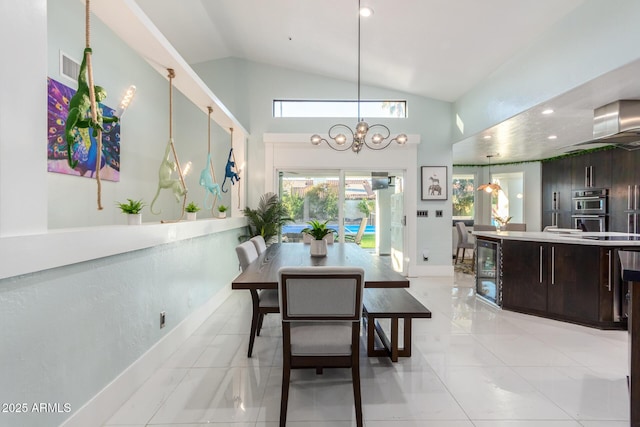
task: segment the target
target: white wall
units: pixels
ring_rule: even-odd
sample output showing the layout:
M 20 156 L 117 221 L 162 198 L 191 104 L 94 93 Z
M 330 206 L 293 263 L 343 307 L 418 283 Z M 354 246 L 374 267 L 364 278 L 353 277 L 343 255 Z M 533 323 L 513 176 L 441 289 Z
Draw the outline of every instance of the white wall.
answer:
M 454 125 L 453 142 L 466 138 L 570 90 L 599 76 L 638 59 L 638 50 L 632 47 L 640 45 L 640 27 L 637 20 L 640 15 L 640 3 L 636 0 L 617 0 L 613 2 L 597 0 L 585 0 L 581 6 L 551 27 L 528 47 L 520 50 L 512 59 L 501 65 L 487 78 L 456 101 L 454 111 L 459 114 L 465 124 L 465 134 L 460 133 Z
M 0 32 L 2 47 L 3 64 L 0 68 L 0 237 L 39 233 L 46 230 L 47 209 L 46 202 L 46 152 L 42 141 L 46 141 L 46 79 L 43 71 L 46 66 L 46 20 L 47 0 L 34 0 L 26 2 L 0 1 Z

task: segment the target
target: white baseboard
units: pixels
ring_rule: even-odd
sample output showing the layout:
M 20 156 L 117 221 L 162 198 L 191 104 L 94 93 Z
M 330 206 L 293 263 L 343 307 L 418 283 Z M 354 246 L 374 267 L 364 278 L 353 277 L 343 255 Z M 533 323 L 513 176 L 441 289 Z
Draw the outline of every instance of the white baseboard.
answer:
M 409 277 L 419 277 L 423 276 L 440 277 L 444 276 L 446 277 L 454 275 L 454 269 L 453 265 L 435 265 L 431 266 L 414 266 L 409 269 Z
M 146 382 L 148 378 L 164 364 L 168 357 L 172 355 L 197 328 L 228 298 L 232 291 L 230 286 L 225 286 L 193 313 L 185 319 L 126 369 L 87 403 L 75 412 L 71 417 L 61 424 L 61 427 L 81 427 L 102 426 L 126 401 L 132 394 Z

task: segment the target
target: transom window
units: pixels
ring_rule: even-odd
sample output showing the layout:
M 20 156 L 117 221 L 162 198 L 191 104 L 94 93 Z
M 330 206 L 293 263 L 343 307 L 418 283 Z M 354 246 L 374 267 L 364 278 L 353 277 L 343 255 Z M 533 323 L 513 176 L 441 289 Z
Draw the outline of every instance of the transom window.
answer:
M 358 102 L 354 100 L 273 100 L 273 117 L 278 118 L 286 118 L 305 117 L 309 118 L 342 117 L 349 117 L 358 118 Z M 360 117 L 367 118 L 407 118 L 406 100 L 360 100 Z

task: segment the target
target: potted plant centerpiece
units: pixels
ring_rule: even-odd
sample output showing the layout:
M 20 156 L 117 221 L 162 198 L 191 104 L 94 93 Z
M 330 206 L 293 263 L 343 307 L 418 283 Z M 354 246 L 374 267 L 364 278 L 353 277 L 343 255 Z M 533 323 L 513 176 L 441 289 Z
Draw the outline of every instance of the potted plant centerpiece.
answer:
M 140 199 L 140 200 L 127 199 L 127 203 L 120 202 L 116 202 L 116 205 L 120 208 L 122 213 L 128 214 L 128 225 L 140 225 L 142 217 L 141 210 L 145 206 L 144 202 Z
M 195 221 L 197 216 L 197 212 L 201 209 L 200 208 L 196 203 L 192 202 L 190 202 L 185 208 L 186 213 L 187 211 L 187 220 L 191 221 Z
M 508 223 L 512 218 L 511 216 L 499 216 L 497 211 L 494 208 L 493 212 L 494 216 L 494 220 L 499 224 L 499 229 L 498 227 L 497 231 L 505 230 L 506 226 Z
M 217 209 L 218 211 L 217 217 L 221 219 L 226 218 L 226 212 L 228 209 L 229 208 L 222 204 L 220 204 Z
M 312 220 L 306 223 L 311 227 L 305 228 L 301 231 L 313 237 L 310 248 L 311 256 L 327 256 L 327 242 L 325 238 L 328 235 L 335 233 L 335 230 L 327 227 L 327 221 L 323 222 L 316 220 Z

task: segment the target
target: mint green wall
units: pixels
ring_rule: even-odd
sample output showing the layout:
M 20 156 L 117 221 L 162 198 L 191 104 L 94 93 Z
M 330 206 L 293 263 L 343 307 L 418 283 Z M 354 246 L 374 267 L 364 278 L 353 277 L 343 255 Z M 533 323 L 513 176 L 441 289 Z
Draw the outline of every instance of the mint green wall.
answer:
M 263 133 L 326 133 L 329 127 L 339 121 L 355 122 L 354 118 L 272 118 L 272 100 L 280 99 L 357 99 L 357 87 L 354 83 L 233 58 L 194 65 L 194 69 L 249 130 L 248 157 L 249 169 L 245 172 L 252 184 L 248 190 L 248 205 L 255 204 L 264 190 L 264 165 L 265 149 L 263 141 Z M 420 134 L 421 142 L 418 148 L 417 165 L 447 166 L 450 174 L 452 162 L 451 139 L 451 104 L 406 93 L 362 85 L 361 91 L 362 99 L 406 99 L 408 103 L 408 117 L 404 119 L 380 119 L 375 121 L 387 125 L 393 133 Z M 431 265 L 451 265 L 450 228 L 452 207 L 450 200 L 422 202 L 420 195 L 416 194 L 418 209 L 443 210 L 443 218 L 437 218 L 433 215 L 418 222 L 418 248 L 427 245 L 432 248 Z M 358 164 L 358 156 L 349 152 L 344 156 L 353 156 L 354 164 Z M 241 86 L 241 92 L 232 90 Z M 421 258 L 416 260 L 418 264 L 422 263 Z
M 169 84 L 166 75 L 161 75 L 108 29 L 99 19 L 93 16 L 91 34 L 92 57 L 95 83 L 106 88 L 108 94 L 105 104 L 115 108 L 131 83 L 137 87 L 136 95 L 121 123 L 121 165 L 120 182 L 102 181 L 102 211 L 97 211 L 96 196 L 97 188 L 95 180 L 54 173 L 47 173 L 49 228 L 58 228 L 118 224 L 126 224 L 126 219 L 115 206 L 116 201 L 143 198 L 149 205 L 157 191 L 158 171 L 169 136 Z M 189 193 L 188 199 L 203 205 L 205 191 L 199 184 L 199 175 L 205 164 L 207 149 L 207 115 L 174 88 L 173 93 L 173 135 L 180 164 L 193 161 L 193 171 L 185 178 Z M 84 31 L 84 5 L 76 0 L 55 0 L 48 3 L 48 76 L 75 89 L 77 83 L 59 75 L 59 50 L 80 62 L 85 44 Z M 222 182 L 229 146 L 229 134 L 212 121 L 212 153 L 217 179 Z M 169 190 L 162 190 L 154 209 L 163 211 L 161 216 L 152 215 L 147 207 L 143 211 L 143 222 L 177 219 L 180 215 L 181 204 L 177 203 Z M 200 211 L 199 218 L 211 217 L 211 211 Z M 230 196 L 226 193 L 223 204 L 229 205 Z
M 31 273 L 0 280 L 0 403 L 69 403 L 71 413 L 0 414 L 0 426 L 40 427 L 58 425 L 77 411 L 183 321 L 228 287 L 238 270 L 234 248 L 244 227 L 141 250 Z M 138 85 L 138 93 L 123 122 L 122 155 L 122 181 L 118 183 L 103 182 L 103 212 L 95 210 L 95 180 L 47 173 L 33 177 L 11 176 L 23 199 L 35 198 L 42 206 L 48 204 L 49 228 L 124 223 L 125 219 L 113 206 L 115 201 L 127 197 L 143 197 L 149 201 L 155 192 L 157 169 L 168 138 L 167 111 L 168 86 L 166 81 L 112 34 L 94 17 L 92 24 L 92 45 L 95 50 L 95 82 L 109 89 L 111 101 L 130 84 Z M 19 8 L 20 19 L 42 28 L 43 12 L 48 6 L 47 37 L 37 31 L 21 33 L 22 44 L 50 52 L 46 63 L 14 76 L 13 85 L 40 88 L 39 102 L 46 103 L 46 76 L 59 79 L 57 63 L 60 49 L 77 58 L 84 47 L 84 4 L 77 0 L 52 0 Z M 197 171 L 202 168 L 206 151 L 206 116 L 176 92 L 176 140 L 181 161 L 193 160 Z M 22 134 L 27 140 L 21 146 L 6 135 L 19 134 L 14 121 L 1 121 L 0 145 L 3 149 L 3 162 L 24 163 L 25 149 L 33 144 L 30 131 Z M 36 108 L 34 98 L 26 97 L 19 109 L 29 112 L 34 127 L 42 125 L 37 142 L 42 149 L 39 159 L 46 157 L 46 108 Z M 217 128 L 217 155 L 225 161 L 228 148 L 226 133 Z M 14 113 L 17 104 L 14 97 L 0 97 L 0 111 Z M 28 53 L 7 49 L 7 63 L 19 64 Z M 39 186 L 48 188 L 48 194 L 33 194 L 24 178 L 36 180 Z M 159 329 L 159 311 L 167 312 L 167 328 Z M 19 244 L 25 236 L 19 235 L 2 241 L 6 245 Z M 70 244 L 56 248 L 64 254 L 79 250 Z M 3 3 L 0 21 L 13 20 Z M 162 206 L 171 211 L 176 203 L 169 200 Z M 72 238 L 79 239 L 86 231 L 79 228 Z M 146 379 L 135 377 L 127 380 L 130 385 Z M 189 184 L 195 197 L 198 193 L 197 184 Z M 94 241 L 95 245 L 109 246 L 110 241 Z M 5 203 L 12 200 L 3 192 L 0 198 Z M 6 182 L 7 170 L 3 168 L 1 179 Z M 10 38 L 4 37 L 4 46 L 12 42 Z M 18 150 L 5 150 L 10 145 Z
M 233 249 L 243 228 L 133 252 L 12 278 L 0 281 L 0 377 L 3 385 L 0 389 L 0 402 L 31 402 L 70 403 L 72 413 L 38 414 L 0 414 L 0 426 L 42 427 L 58 425 L 105 387 L 184 319 L 229 283 L 237 273 L 237 259 Z M 162 310 L 167 312 L 167 325 L 162 331 L 159 327 L 159 314 Z

